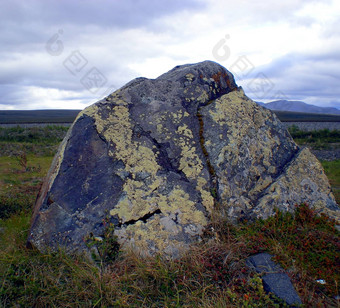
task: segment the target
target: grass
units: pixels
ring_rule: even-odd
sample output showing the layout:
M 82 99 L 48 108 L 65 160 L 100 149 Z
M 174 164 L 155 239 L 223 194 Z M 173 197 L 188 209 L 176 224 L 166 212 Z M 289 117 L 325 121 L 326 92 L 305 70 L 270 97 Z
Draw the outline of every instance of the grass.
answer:
M 59 143 L 64 137 L 68 129 L 68 127 L 52 125 L 47 125 L 49 126 L 41 127 L 40 126 L 34 127 L 24 128 L 20 126 L 12 127 L 10 128 L 0 127 L 0 141 L 5 142 L 10 142 L 33 143 L 43 145 L 49 145 Z
M 327 129 L 310 131 L 305 131 L 301 130 L 296 126 L 292 125 L 288 130 L 296 143 L 300 145 L 307 145 L 313 149 L 327 149 L 331 148 L 334 143 L 337 147 L 340 142 L 340 131 L 335 130 L 331 131 Z
M 340 204 L 340 160 L 337 160 L 333 161 L 323 161 L 321 162 L 324 169 L 326 173 L 332 188 L 332 191 L 338 204 Z
M 210 240 L 193 247 L 190 253 L 175 261 L 164 260 L 160 257 L 143 259 L 131 253 L 121 253 L 112 264 L 97 266 L 81 257 L 70 257 L 62 252 L 41 254 L 25 248 L 25 240 L 29 226 L 28 212 L 17 214 L 2 222 L 1 226 L 5 231 L 0 238 L 0 303 L 4 306 L 30 306 L 45 307 L 53 303 L 54 306 L 94 306 L 105 307 L 109 306 L 124 307 L 128 306 L 157 307 L 190 307 L 194 306 L 213 307 L 281 307 L 275 298 L 265 293 L 258 275 L 250 272 L 245 265 L 245 258 L 256 252 L 267 251 L 271 252 L 287 271 L 304 303 L 307 307 L 337 306 L 333 297 L 338 291 L 339 271 L 337 266 L 339 261 L 338 248 L 338 233 L 328 219 L 315 217 L 306 205 L 297 208 L 296 216 L 279 213 L 273 218 L 253 224 L 244 223 L 237 227 L 221 222 L 215 226 L 219 240 Z M 316 279 L 324 279 L 327 283 L 323 285 L 317 284 Z
M 340 304 L 333 297 L 340 292 L 337 284 L 340 278 L 339 267 L 339 233 L 335 228 L 333 222 L 324 216 L 318 216 L 305 204 L 298 205 L 294 213 L 285 213 L 277 212 L 274 217 L 254 222 L 244 222 L 236 226 L 224 221 L 217 221 L 207 228 L 204 241 L 192 247 L 190 253 L 175 261 L 164 260 L 160 257 L 143 259 L 131 252 L 118 252 L 115 241 L 108 242 L 102 248 L 101 259 L 96 263 L 88 261 L 82 256 L 68 256 L 62 251 L 55 253 L 42 253 L 26 248 L 25 244 L 30 224 L 31 211 L 38 190 L 52 160 L 52 156 L 43 156 L 44 151 L 37 149 L 51 145 L 36 144 L 17 140 L 6 144 L 32 144 L 36 146 L 36 153 L 26 153 L 26 160 L 20 155 L 4 156 L 0 157 L 0 237 L 0 306 L 69 307 L 191 307 L 195 306 L 210 307 L 285 307 L 276 298 L 265 293 L 259 276 L 249 271 L 245 264 L 245 259 L 252 254 L 265 251 L 270 252 L 286 270 L 306 307 L 335 307 Z M 322 162 L 339 202 L 339 196 L 336 192 L 340 186 L 339 161 Z M 114 255 L 115 260 L 106 263 L 108 255 Z M 317 279 L 325 279 L 326 285 L 316 283 Z M 107 231 L 109 236 L 112 230 Z
M 340 272 L 336 265 L 340 263 L 339 247 L 340 249 L 339 234 L 335 227 L 335 222 L 324 216 L 318 216 L 311 210 L 307 204 L 296 205 L 295 214 L 287 213 L 277 212 L 275 216 L 265 220 L 259 220 L 250 224 L 242 225 L 237 229 L 236 233 L 241 235 L 242 240 L 248 240 L 248 249 L 253 249 L 252 252 L 264 251 L 268 251 L 275 255 L 275 259 L 282 264 L 284 268 L 289 269 L 293 279 L 297 282 L 307 284 L 318 279 L 324 279 L 327 283 L 323 288 L 319 288 L 319 292 L 338 294 L 338 283 L 340 276 Z M 312 283 L 309 287 L 313 287 Z
M 28 156 L 26 164 L 20 164 L 20 158 L 14 157 L 0 157 L 0 219 L 8 218 L 14 213 L 24 210 L 30 210 L 34 202 L 40 188 L 43 179 L 52 161 L 53 157 L 44 157 Z
M 297 126 L 293 126 L 288 129 L 295 142 L 300 145 L 307 146 L 312 149 L 317 150 L 323 149 L 325 150 L 329 150 L 338 148 L 340 144 L 340 131 L 335 130 L 333 131 L 326 129 L 315 131 L 306 131 L 300 130 Z M 340 160 L 335 160 L 333 161 L 321 161 L 323 167 L 326 173 L 332 187 L 332 191 L 338 204 L 340 204 Z
M 53 156 L 55 153 L 59 144 L 65 136 L 68 129 L 68 127 L 50 125 L 45 127 L 36 127 L 24 128 L 19 126 L 8 128 L 0 127 L 0 156 L 16 156 L 21 153 L 31 154 L 33 156 Z
M 284 111 L 273 111 L 282 122 L 340 122 L 340 115 L 323 114 L 311 113 L 294 112 Z

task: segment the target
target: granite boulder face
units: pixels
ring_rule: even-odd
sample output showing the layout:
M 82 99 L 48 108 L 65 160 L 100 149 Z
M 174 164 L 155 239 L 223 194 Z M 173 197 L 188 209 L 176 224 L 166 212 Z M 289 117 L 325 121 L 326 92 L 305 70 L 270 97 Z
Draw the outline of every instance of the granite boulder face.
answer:
M 108 221 L 114 225 L 114 232 L 123 248 L 131 248 L 145 255 L 161 254 L 175 258 L 192 243 L 200 240 L 203 230 L 216 215 L 226 217 L 235 222 L 243 218 L 265 218 L 274 214 L 275 208 L 291 211 L 296 203 L 305 202 L 336 219 L 340 216 L 339 211 L 320 163 L 307 149 L 300 149 L 294 142 L 287 131 L 273 113 L 250 100 L 236 84 L 231 73 L 217 63 L 207 61 L 197 64 L 178 66 L 154 80 L 137 78 L 102 100 L 82 111 L 74 122 L 60 147 L 37 199 L 27 244 L 42 250 L 64 247 L 69 252 L 89 252 L 85 242 L 89 236 L 101 239 Z

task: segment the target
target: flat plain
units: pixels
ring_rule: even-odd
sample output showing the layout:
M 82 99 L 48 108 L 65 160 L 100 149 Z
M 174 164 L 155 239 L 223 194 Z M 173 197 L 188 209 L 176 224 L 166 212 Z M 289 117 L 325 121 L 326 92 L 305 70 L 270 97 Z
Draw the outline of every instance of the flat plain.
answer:
M 36 307 L 57 306 L 75 307 L 79 306 L 116 307 L 136 306 L 147 307 L 190 307 L 194 306 L 215 307 L 285 307 L 278 299 L 265 293 L 259 276 L 249 271 L 245 266 L 245 259 L 252 254 L 265 251 L 270 252 L 287 271 L 297 291 L 306 307 L 336 307 L 340 302 L 334 297 L 338 295 L 339 267 L 339 232 L 328 218 L 316 216 L 311 207 L 305 204 L 296 205 L 295 214 L 284 214 L 278 211 L 275 216 L 264 221 L 243 222 L 236 226 L 224 221 L 216 221 L 206 230 L 203 242 L 193 247 L 190 253 L 175 261 L 164 260 L 160 257 L 145 259 L 131 253 L 117 252 L 111 245 L 116 244 L 112 240 L 99 247 L 100 257 L 91 261 L 79 256 L 67 256 L 62 250 L 43 254 L 25 246 L 35 199 L 55 153 L 68 127 L 50 126 L 24 128 L 20 127 L 0 128 L 0 306 L 32 306 Z M 340 131 L 325 131 L 305 132 L 294 127 L 289 131 L 300 145 L 321 149 L 332 147 L 339 142 Z M 340 203 L 340 160 L 322 161 L 338 203 Z M 319 284 L 320 279 L 327 283 Z

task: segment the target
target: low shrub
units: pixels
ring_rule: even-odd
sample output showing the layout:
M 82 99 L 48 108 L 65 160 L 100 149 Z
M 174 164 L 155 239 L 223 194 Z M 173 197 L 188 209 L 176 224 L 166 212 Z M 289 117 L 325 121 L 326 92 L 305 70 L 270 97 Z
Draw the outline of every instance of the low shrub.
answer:
M 0 127 L 0 141 L 5 142 L 34 143 L 33 144 L 49 145 L 56 144 L 60 143 L 65 136 L 68 129 L 68 127 L 51 125 L 53 126 L 47 126 L 41 127 L 43 126 L 31 127 L 25 128 L 20 126 L 8 128 Z
M 268 251 L 275 255 L 275 259 L 282 264 L 285 269 L 292 269 L 295 274 L 309 281 L 315 281 L 321 279 L 325 280 L 326 284 L 318 287 L 322 292 L 331 296 L 337 295 L 338 289 L 337 285 L 340 278 L 340 271 L 338 265 L 340 262 L 340 257 L 339 253 L 340 249 L 339 232 L 336 228 L 333 220 L 322 214 L 318 215 L 306 204 L 296 205 L 295 213 L 284 213 L 277 211 L 276 215 L 265 220 L 258 220 L 253 223 L 240 225 L 236 232 L 238 237 L 247 242 L 247 246 L 251 253 L 255 253 L 264 251 Z
M 265 293 L 260 277 L 245 266 L 245 259 L 252 254 L 264 251 L 272 253 L 277 261 L 286 269 L 303 301 L 306 306 L 336 306 L 337 302 L 333 297 L 337 294 L 336 282 L 339 281 L 338 254 L 339 249 L 338 232 L 334 226 L 334 222 L 325 216 L 318 216 L 305 203 L 296 207 L 295 213 L 282 213 L 278 211 L 275 216 L 268 219 L 232 225 L 225 221 L 215 223 L 207 229 L 205 240 L 201 243 L 193 246 L 188 253 L 175 261 L 167 260 L 161 257 L 143 258 L 128 252 L 118 254 L 114 251 L 115 258 L 114 262 L 105 262 L 103 258 L 99 266 L 82 256 L 69 257 L 62 251 L 42 254 L 34 250 L 27 250 L 24 246 L 29 224 L 29 217 L 22 214 L 13 216 L 3 222 L 0 226 L 7 230 L 0 238 L 0 306 L 26 306 L 45 307 L 52 303 L 56 306 L 106 306 L 123 307 L 131 306 L 152 307 L 191 307 L 195 306 L 210 307 L 286 307 L 277 298 Z M 325 286 L 316 282 L 318 278 L 326 281 Z
M 3 193 L 1 194 L 0 195 L 0 219 L 6 219 L 10 217 L 12 215 L 18 213 L 22 211 L 26 211 L 31 209 L 34 202 L 34 196 L 22 193 L 16 194 L 14 195 L 9 193 L 5 194 Z
M 329 148 L 330 144 L 335 143 L 340 143 L 340 130 L 334 130 L 330 131 L 329 129 L 316 130 L 310 131 L 306 131 L 300 130 L 297 126 L 293 125 L 287 129 L 295 141 L 299 144 L 308 144 L 312 145 L 312 147 L 316 149 Z

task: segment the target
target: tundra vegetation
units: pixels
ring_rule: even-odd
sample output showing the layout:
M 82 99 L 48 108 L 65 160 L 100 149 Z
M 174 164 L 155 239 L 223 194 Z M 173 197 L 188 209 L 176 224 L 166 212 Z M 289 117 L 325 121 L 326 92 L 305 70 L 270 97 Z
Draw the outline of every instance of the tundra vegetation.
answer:
M 316 216 L 309 204 L 297 204 L 295 213 L 282 213 L 278 211 L 270 219 L 253 222 L 244 221 L 235 226 L 225 221 L 215 221 L 205 230 L 205 241 L 192 247 L 191 251 L 179 259 L 171 261 L 160 258 L 142 258 L 130 252 L 120 252 L 112 233 L 112 225 L 107 221 L 107 231 L 99 246 L 99 254 L 90 261 L 81 256 L 68 256 L 63 251 L 42 254 L 35 250 L 26 248 L 26 239 L 30 224 L 31 211 L 37 194 L 59 144 L 68 129 L 60 126 L 49 126 L 23 129 L 19 127 L 9 128 L 0 128 L 0 306 L 32 306 L 36 307 L 55 306 L 75 307 L 80 306 L 104 307 L 108 306 L 189 307 L 193 306 L 214 307 L 285 307 L 284 303 L 264 291 L 260 277 L 249 271 L 245 264 L 245 259 L 252 254 L 266 251 L 274 255 L 276 260 L 287 272 L 306 307 L 336 307 L 340 302 L 335 298 L 339 293 L 339 232 L 332 221 L 325 216 Z M 295 128 L 289 130 L 298 143 L 313 146 L 319 142 L 326 148 L 339 142 L 339 132 L 302 132 Z M 340 203 L 340 160 L 322 162 L 338 203 Z M 97 238 L 88 238 L 86 244 L 91 245 Z
M 313 149 L 329 149 L 335 146 L 339 147 L 340 141 L 340 131 L 336 130 L 323 129 L 321 130 L 306 131 L 300 130 L 297 126 L 293 125 L 289 129 L 290 134 L 299 145 L 306 145 Z

